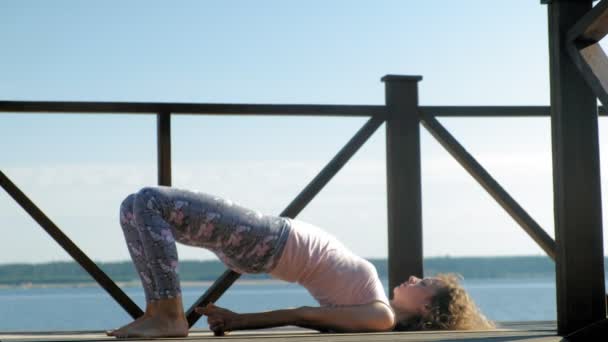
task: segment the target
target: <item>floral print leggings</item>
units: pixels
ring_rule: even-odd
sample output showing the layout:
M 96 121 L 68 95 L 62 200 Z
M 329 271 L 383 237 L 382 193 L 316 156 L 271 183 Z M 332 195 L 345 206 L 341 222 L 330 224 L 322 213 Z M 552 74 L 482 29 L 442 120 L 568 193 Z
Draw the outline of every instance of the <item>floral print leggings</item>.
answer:
M 203 193 L 160 186 L 144 188 L 134 194 L 129 195 L 122 203 L 120 209 L 120 222 L 126 241 L 129 252 L 143 285 L 147 301 L 177 297 L 181 292 L 178 273 L 178 256 L 175 241 L 188 245 L 210 249 L 229 268 L 239 273 L 268 273 L 274 268 L 285 245 L 290 229 L 290 221 L 285 218 L 261 214 L 257 211 L 245 208 L 229 200 Z

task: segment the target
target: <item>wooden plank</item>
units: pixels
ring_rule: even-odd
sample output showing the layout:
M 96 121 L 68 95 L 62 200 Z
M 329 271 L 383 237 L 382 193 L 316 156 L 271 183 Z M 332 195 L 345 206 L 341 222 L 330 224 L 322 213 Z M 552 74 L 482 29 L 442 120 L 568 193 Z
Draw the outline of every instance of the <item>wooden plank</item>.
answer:
M 300 105 L 270 104 L 251 105 L 245 104 L 183 104 L 161 103 L 136 103 L 80 102 L 51 102 L 29 101 L 0 101 L 0 114 L 5 113 L 47 113 L 80 114 L 92 113 L 112 115 L 119 114 L 154 114 L 164 111 L 177 115 L 270 115 L 293 116 L 378 116 L 382 117 L 386 112 L 385 106 L 363 105 Z M 422 106 L 419 108 L 439 117 L 550 117 L 550 106 Z M 600 107 L 599 115 L 608 115 L 607 111 Z
M 396 341 L 489 341 L 532 341 L 537 342 L 562 341 L 561 337 L 556 335 L 554 328 L 549 330 L 537 329 L 532 326 L 523 326 L 524 329 L 499 329 L 488 331 L 439 331 L 417 332 L 397 332 L 350 334 L 322 334 L 308 330 L 289 327 L 256 331 L 244 331 L 234 332 L 225 337 L 216 337 L 206 330 L 193 330 L 187 338 L 170 339 L 180 341 L 224 341 L 228 339 L 235 342 L 248 341 L 264 341 L 269 340 L 279 342 L 283 341 L 296 342 L 326 341 L 331 342 L 347 342 L 364 341 L 373 342 Z M 54 341 L 83 341 L 116 340 L 115 338 L 107 337 L 101 332 L 88 332 L 26 333 L 0 334 L 0 339 L 5 342 Z M 141 341 L 153 341 L 149 339 L 137 339 Z
M 252 336 L 238 335 L 233 335 L 229 337 L 215 337 L 207 335 L 195 335 L 191 336 L 186 339 L 135 339 L 138 341 L 157 341 L 161 340 L 182 341 L 224 341 L 229 340 L 233 342 L 261 341 L 292 342 L 309 342 L 313 341 L 342 342 L 367 342 L 402 341 L 406 342 L 410 341 L 429 342 L 434 341 L 439 342 L 443 341 L 476 342 L 506 342 L 510 341 L 517 342 L 555 342 L 564 341 L 561 337 L 552 335 L 526 334 L 505 334 L 497 335 L 493 334 L 445 335 L 418 334 L 408 333 L 402 333 L 398 336 L 388 335 L 374 335 L 370 334 L 353 336 L 310 335 L 310 336 L 301 335 L 291 336 L 269 335 Z M 40 341 L 54 342 L 67 341 L 116 341 L 116 339 L 105 338 L 101 335 L 89 335 L 87 336 L 57 336 L 57 338 L 42 338 L 38 337 L 32 338 L 24 337 L 19 339 L 13 338 L 1 340 L 3 341 L 23 342 Z
M 419 106 L 420 110 L 438 117 L 481 117 L 485 118 L 502 117 L 550 117 L 550 106 Z M 600 116 L 608 115 L 608 113 L 603 107 L 599 107 L 598 110 Z
M 389 296 L 392 296 L 392 289 L 412 275 L 423 277 L 421 177 L 420 139 L 418 97 L 418 83 L 423 77 L 397 76 L 387 75 L 381 79 L 385 84 L 387 113 L 386 124 L 387 201 L 388 211 L 388 268 Z
M 42 101 L 0 101 L 0 113 L 5 112 L 76 113 L 159 113 L 164 112 L 178 114 L 234 115 L 271 115 L 294 116 L 302 115 L 307 116 L 366 116 L 383 115 L 385 111 L 384 106 L 364 105 L 352 105 L 280 104 L 235 104 L 209 103 L 205 104 L 183 103 L 144 103 L 122 102 L 64 102 Z
M 431 114 L 438 117 L 548 117 L 550 114 L 550 106 L 420 106 L 420 110 Z
M 576 47 L 572 45 L 568 45 L 568 49 L 577 67 L 593 92 L 600 100 L 604 104 L 608 103 L 608 58 L 601 47 L 599 43 L 595 43 L 580 50 Z
M 562 336 L 606 317 L 606 307 L 604 281 L 600 173 L 596 98 L 577 69 L 567 50 L 566 32 L 584 15 L 592 8 L 592 0 L 571 1 L 555 0 L 548 5 L 551 90 L 554 198 L 555 223 L 557 250 L 556 265 L 558 332 Z
M 605 93 L 608 88 L 608 58 L 603 50 L 599 44 L 593 44 L 581 50 L 581 55 L 590 68 L 593 73 L 599 80 Z

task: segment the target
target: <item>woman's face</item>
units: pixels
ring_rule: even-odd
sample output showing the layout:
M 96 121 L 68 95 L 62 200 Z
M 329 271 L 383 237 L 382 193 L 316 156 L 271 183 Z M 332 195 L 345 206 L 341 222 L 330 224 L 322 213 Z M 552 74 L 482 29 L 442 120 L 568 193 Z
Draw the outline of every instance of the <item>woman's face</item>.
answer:
M 412 276 L 407 281 L 393 288 L 393 306 L 398 310 L 404 313 L 420 315 L 425 315 L 430 308 L 431 301 L 437 290 L 441 285 L 441 280 L 434 278 L 426 278 L 422 279 Z

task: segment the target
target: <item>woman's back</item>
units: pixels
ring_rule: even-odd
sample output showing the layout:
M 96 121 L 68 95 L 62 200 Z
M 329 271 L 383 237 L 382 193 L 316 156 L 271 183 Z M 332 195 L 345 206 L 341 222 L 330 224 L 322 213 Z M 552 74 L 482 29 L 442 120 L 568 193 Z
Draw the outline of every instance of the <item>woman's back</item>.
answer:
M 336 306 L 365 304 L 375 301 L 389 303 L 374 266 L 364 259 L 354 254 L 333 236 L 313 225 L 299 220 L 291 220 L 291 230 L 285 246 L 276 266 L 270 273 L 273 277 L 290 282 L 296 282 L 305 287 L 322 306 Z

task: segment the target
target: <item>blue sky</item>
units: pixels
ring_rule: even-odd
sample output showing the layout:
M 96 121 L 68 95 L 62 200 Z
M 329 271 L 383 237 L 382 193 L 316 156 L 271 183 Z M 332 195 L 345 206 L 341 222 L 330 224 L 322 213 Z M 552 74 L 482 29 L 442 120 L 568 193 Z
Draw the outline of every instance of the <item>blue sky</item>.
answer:
M 93 1 L 0 1 L 0 41 L 4 42 L 0 62 L 0 100 L 101 101 L 363 104 L 384 104 L 384 87 L 379 78 L 386 74 L 422 75 L 419 100 L 422 105 L 548 105 L 549 87 L 546 7 L 530 0 L 488 3 L 484 1 L 311 1 L 301 2 L 269 1 Z M 111 115 L 21 114 L 4 113 L 0 115 L 0 169 L 12 178 L 47 214 L 95 260 L 110 261 L 129 258 L 116 218 L 121 199 L 143 186 L 155 183 L 155 118 L 151 115 Z M 173 118 L 174 185 L 219 194 L 269 213 L 278 214 L 365 121 L 361 118 L 179 116 Z M 541 255 L 541 251 L 522 231 L 426 132 L 422 131 L 425 255 Z M 549 119 L 466 119 L 440 120 L 553 237 L 550 137 Z M 386 217 L 384 125 L 300 217 L 330 231 L 361 256 L 386 257 Z M 65 260 L 69 259 L 5 193 L 0 191 L 0 219 L 5 230 L 5 247 L 0 252 L 0 263 Z M 183 259 L 212 259 L 208 252 L 180 246 Z

